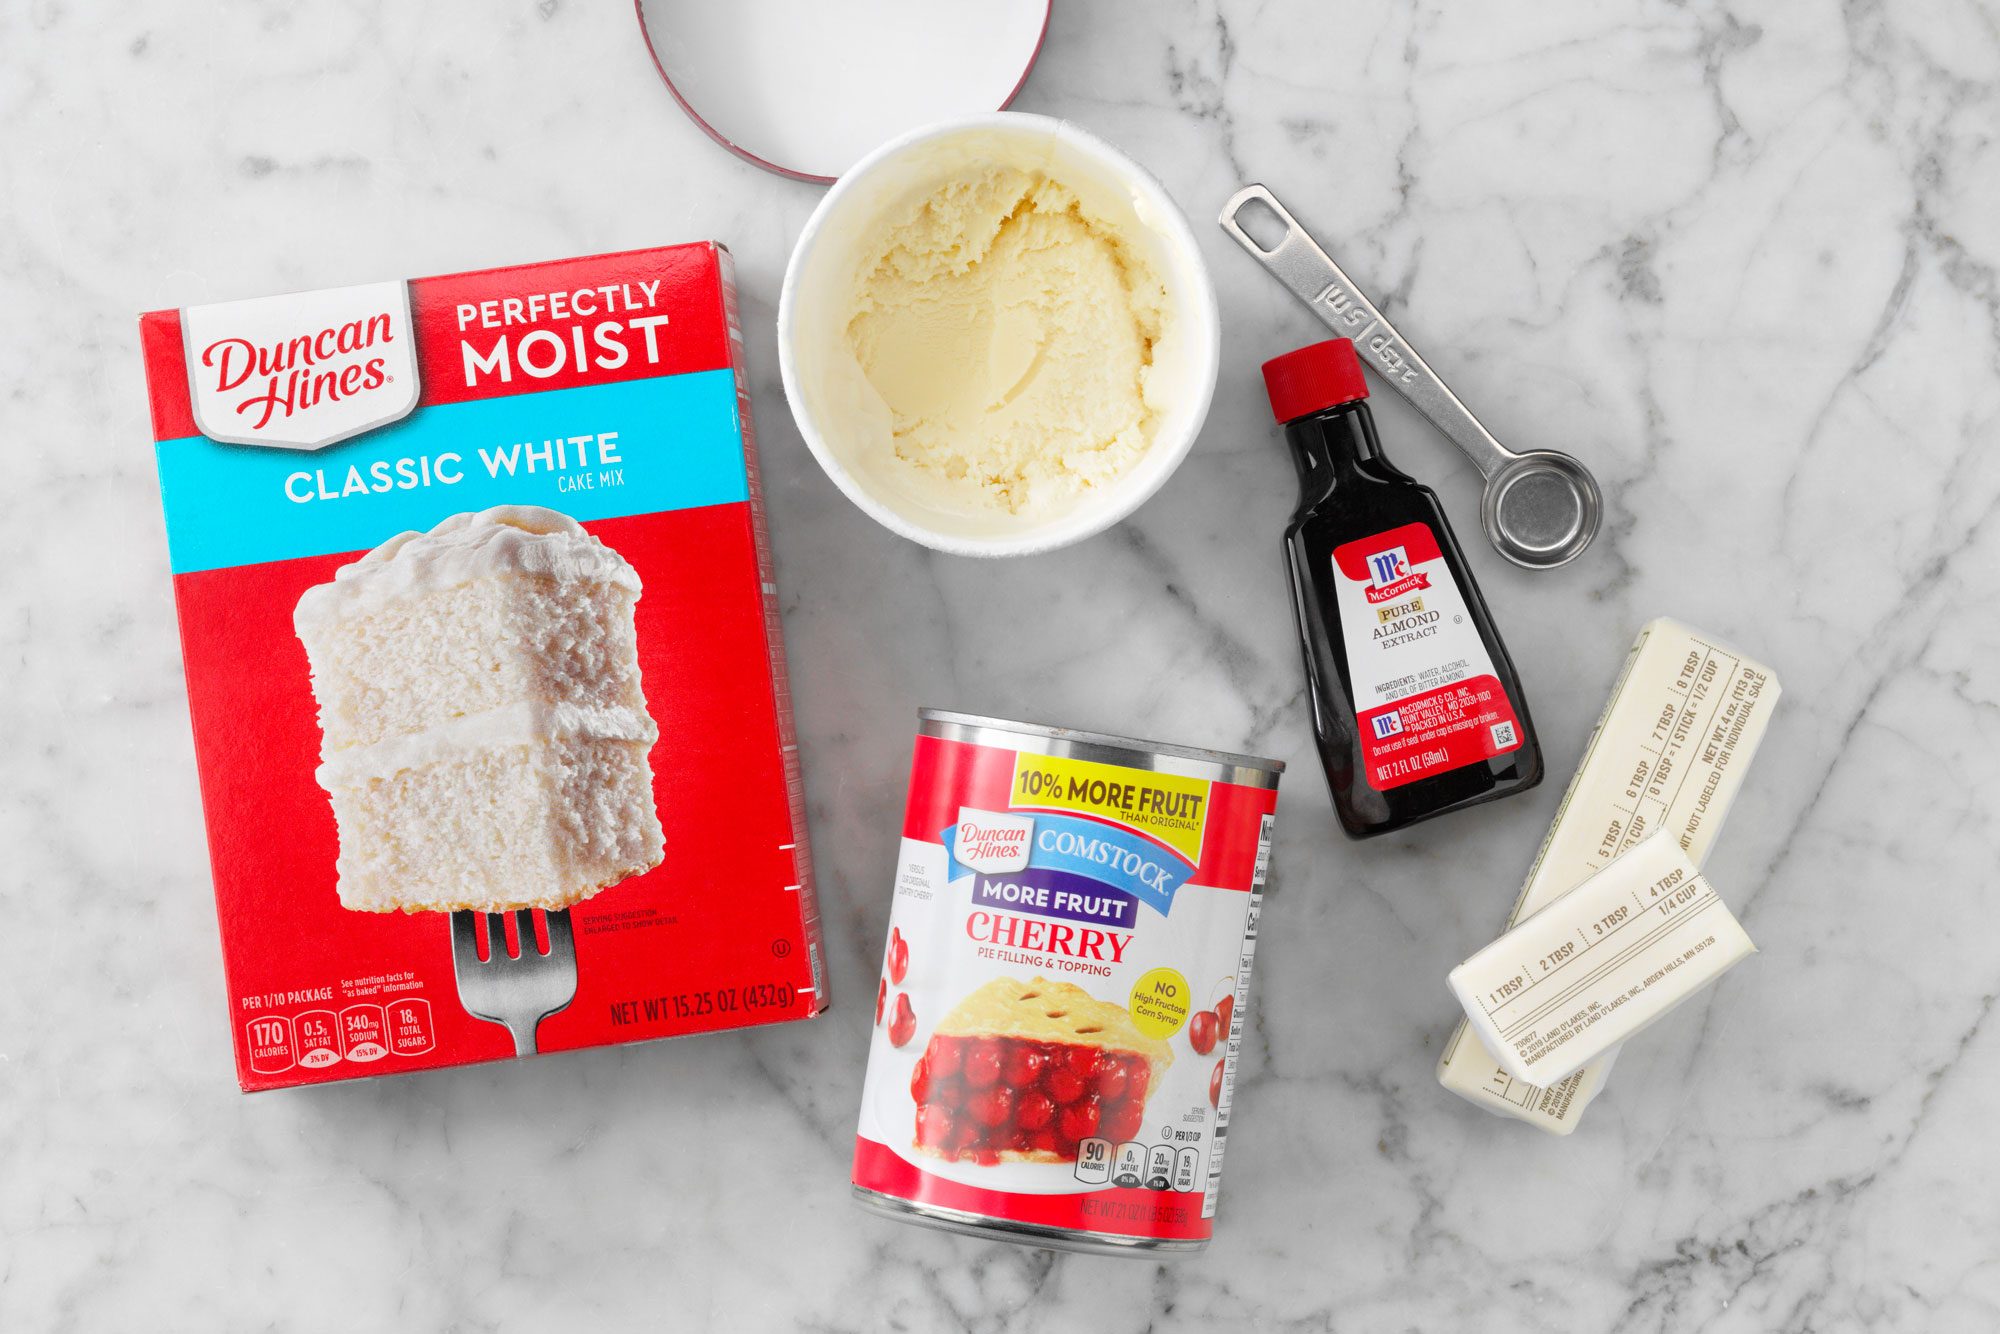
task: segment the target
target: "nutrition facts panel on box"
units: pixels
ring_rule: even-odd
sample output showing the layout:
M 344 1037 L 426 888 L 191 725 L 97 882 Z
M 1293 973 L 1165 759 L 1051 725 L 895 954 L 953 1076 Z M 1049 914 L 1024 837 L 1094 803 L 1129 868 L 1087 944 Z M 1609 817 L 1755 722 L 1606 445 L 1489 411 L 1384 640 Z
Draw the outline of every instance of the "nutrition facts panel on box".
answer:
M 314 1069 L 345 1062 L 371 1063 L 388 1056 L 415 1057 L 433 1050 L 436 1040 L 430 1001 L 419 997 L 400 997 L 381 1004 L 369 1003 L 350 1005 L 340 1009 L 318 1008 L 291 1014 L 263 1012 L 245 1023 L 251 1068 L 258 1073 L 277 1073 L 295 1067 Z

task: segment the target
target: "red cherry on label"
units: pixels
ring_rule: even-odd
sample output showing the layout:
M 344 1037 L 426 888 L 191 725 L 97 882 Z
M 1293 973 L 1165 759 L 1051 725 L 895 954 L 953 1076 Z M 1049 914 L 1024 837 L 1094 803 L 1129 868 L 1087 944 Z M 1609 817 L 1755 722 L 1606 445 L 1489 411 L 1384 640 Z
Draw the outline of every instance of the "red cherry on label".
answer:
M 1007 1055 L 1004 1067 L 1005 1082 L 1014 1088 L 1025 1089 L 1031 1087 L 1038 1082 L 1046 1061 L 1041 1051 L 1033 1047 L 1014 1045 Z
M 918 1144 L 925 1147 L 942 1149 L 950 1143 L 952 1128 L 952 1118 L 948 1109 L 935 1105 L 919 1106 L 916 1116 L 916 1136 Z
M 1027 1149 L 1036 1152 L 1057 1153 L 1061 1152 L 1059 1137 L 1053 1128 L 1046 1128 L 1031 1133 L 1028 1139 Z
M 1209 1097 L 1211 1104 L 1219 1109 L 1219 1102 L 1222 1092 L 1225 1075 L 1225 1060 L 1218 1060 L 1213 1070 L 1209 1084 Z
M 960 1071 L 962 1051 L 961 1046 L 957 1041 L 933 1038 L 927 1056 L 934 1078 L 942 1081 L 952 1078 Z
M 893 930 L 888 955 L 888 974 L 891 982 L 900 985 L 907 974 L 909 963 L 909 950 L 908 943 L 900 934 L 899 930 Z
M 1222 997 L 1215 1009 L 1221 1030 L 1226 1035 L 1230 1029 L 1232 1024 L 1235 1001 L 1233 994 Z
M 1084 1097 L 1062 1109 L 1058 1122 L 1059 1133 L 1066 1140 L 1079 1140 L 1093 1135 L 1098 1131 L 1101 1115 L 1101 1103 L 1094 1095 Z
M 907 1044 L 914 1035 L 916 1027 L 916 1017 L 908 993 L 899 993 L 896 999 L 893 1016 L 888 1028 L 888 1036 L 892 1046 L 899 1048 Z
M 995 1086 L 973 1096 L 966 1105 L 977 1122 L 989 1128 L 997 1128 L 1005 1124 L 1013 1114 L 1014 1098 L 1012 1091 L 1004 1086 Z
M 919 1059 L 913 1070 L 910 1085 L 910 1090 L 913 1101 L 922 1104 L 927 1100 L 930 1084 L 929 1061 L 926 1057 Z
M 1085 1082 L 1065 1065 L 1058 1064 L 1049 1069 L 1042 1083 L 1052 1100 L 1058 1104 L 1070 1104 L 1085 1093 Z
M 1063 1054 L 1063 1065 L 1075 1074 L 1088 1086 L 1098 1074 L 1103 1057 L 1103 1053 L 1098 1048 L 1073 1045 L 1066 1048 Z
M 1188 1024 L 1188 1039 L 1196 1054 L 1205 1055 L 1214 1050 L 1217 1041 L 1219 1022 L 1217 1014 L 1209 1011 L 1203 1011 L 1194 1015 Z
M 1129 1080 L 1129 1067 L 1125 1059 L 1107 1059 L 1099 1075 L 1095 1091 L 1107 1102 L 1119 1099 L 1126 1093 Z
M 1046 1093 L 1030 1090 L 1019 1097 L 1014 1123 L 1021 1129 L 1030 1132 L 1040 1131 L 1049 1126 L 1056 1114 L 1056 1107 L 1053 1101 Z
M 987 1088 L 997 1083 L 1001 1075 L 1002 1061 L 1001 1055 L 993 1043 L 980 1043 L 970 1047 L 963 1053 L 962 1062 L 963 1077 L 968 1085 L 976 1089 Z
M 1150 1069 L 1143 1060 L 1133 1059 L 1127 1063 L 1127 1083 L 1124 1093 L 1127 1098 L 1141 1104 L 1147 1100 L 1150 1084 Z
M 1139 1102 L 1126 1100 L 1107 1109 L 1101 1119 L 1101 1136 L 1112 1141 L 1124 1141 L 1133 1139 L 1139 1132 L 1143 1118 L 1144 1108 Z
M 879 979 L 878 984 L 878 993 L 875 1005 L 875 1023 L 879 1026 L 882 1020 L 886 998 L 888 984 L 886 979 Z

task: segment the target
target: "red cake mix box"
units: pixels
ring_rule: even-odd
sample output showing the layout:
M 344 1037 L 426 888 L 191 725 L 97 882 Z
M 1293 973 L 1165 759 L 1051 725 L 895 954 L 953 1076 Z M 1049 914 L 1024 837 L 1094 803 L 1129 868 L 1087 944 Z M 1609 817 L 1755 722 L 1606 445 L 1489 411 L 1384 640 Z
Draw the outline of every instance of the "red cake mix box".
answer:
M 806 1018 L 828 1002 L 729 252 L 705 243 L 155 312 L 140 321 L 240 1084 L 251 1091 Z

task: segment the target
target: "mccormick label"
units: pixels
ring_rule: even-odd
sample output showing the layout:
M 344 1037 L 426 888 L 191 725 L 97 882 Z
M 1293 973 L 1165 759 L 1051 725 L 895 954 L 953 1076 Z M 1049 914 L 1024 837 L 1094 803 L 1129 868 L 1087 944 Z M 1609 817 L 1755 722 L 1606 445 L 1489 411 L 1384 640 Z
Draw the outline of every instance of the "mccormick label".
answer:
M 1334 583 L 1368 783 L 1379 792 L 1515 750 L 1522 744 L 1518 719 L 1429 525 L 1412 523 L 1334 548 Z
M 817 919 L 728 252 L 708 243 L 155 312 L 141 318 L 153 422 L 240 1082 L 249 1091 L 809 1017 L 825 1007 Z
M 1275 786 L 1253 787 L 1016 749 L 1005 731 L 986 729 L 994 745 L 919 736 L 895 879 L 895 895 L 854 1160 L 853 1183 L 880 1196 L 1061 1234 L 1114 1236 L 1126 1241 L 1199 1244 L 1209 1237 L 1217 1200 L 1276 796 Z

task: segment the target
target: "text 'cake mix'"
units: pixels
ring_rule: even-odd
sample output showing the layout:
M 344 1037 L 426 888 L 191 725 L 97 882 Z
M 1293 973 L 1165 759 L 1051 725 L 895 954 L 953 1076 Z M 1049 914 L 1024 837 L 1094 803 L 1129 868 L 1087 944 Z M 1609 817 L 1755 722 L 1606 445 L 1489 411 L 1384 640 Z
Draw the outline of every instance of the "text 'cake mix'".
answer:
M 727 251 L 703 244 L 158 312 L 142 317 L 158 461 L 242 1086 L 255 1090 L 812 1016 L 826 1000 L 784 670 Z
M 908 1221 L 1067 1249 L 1120 1252 L 1200 1249 L 1208 1241 L 1215 1213 L 1282 763 L 1034 725 L 922 710 L 853 1167 L 860 1202 Z

